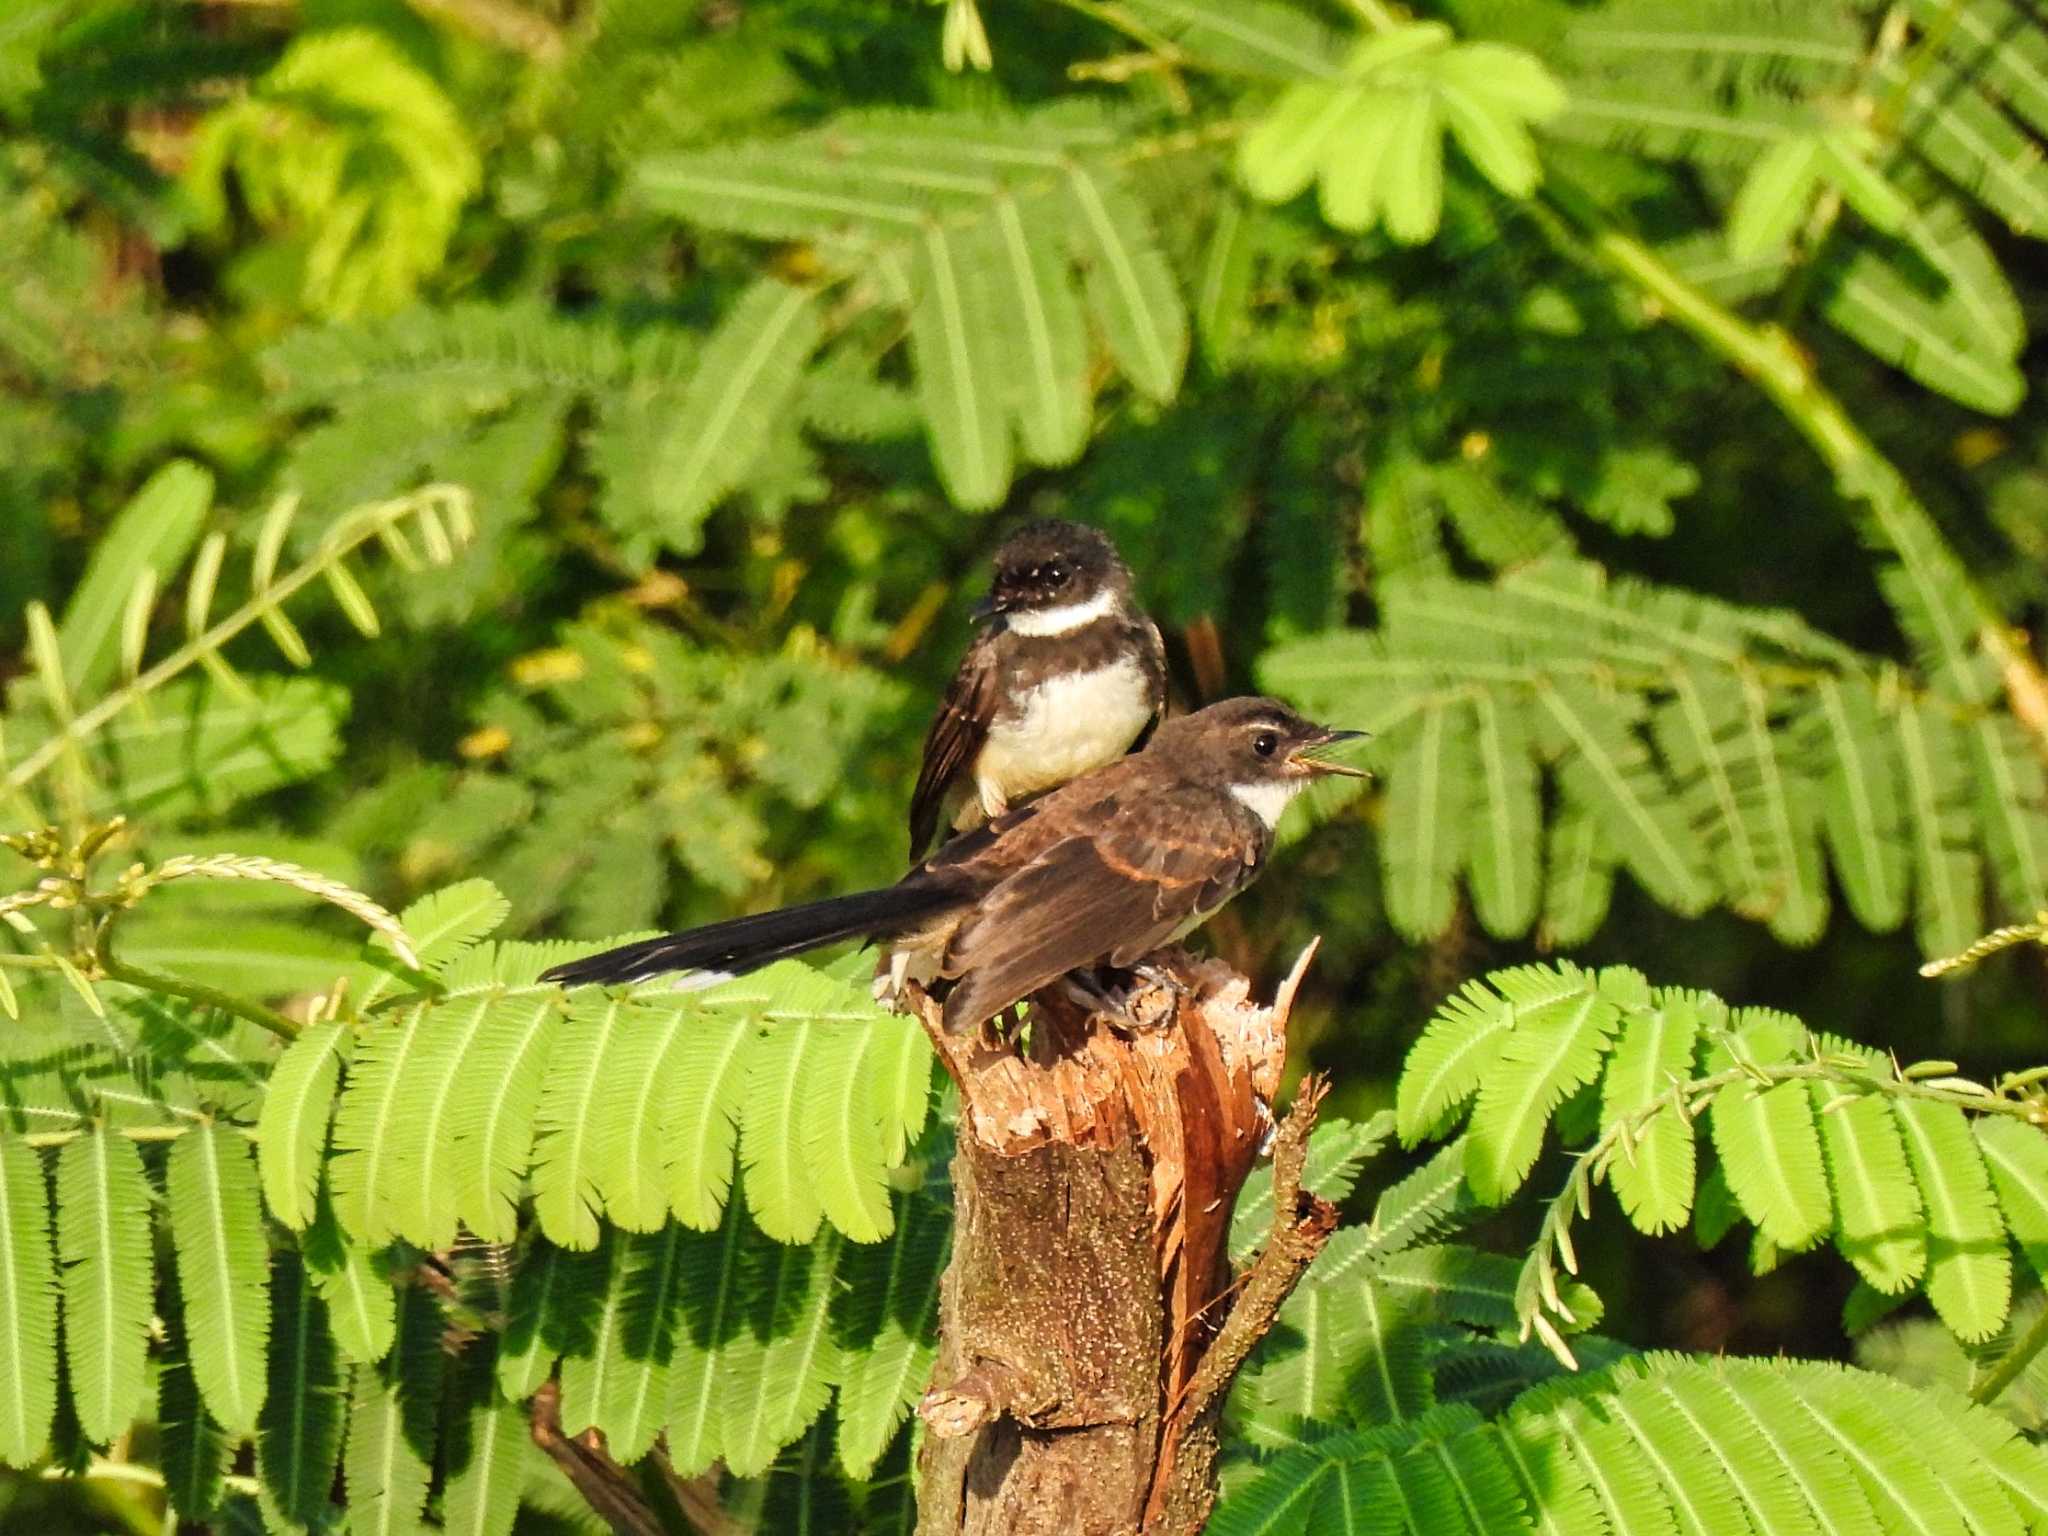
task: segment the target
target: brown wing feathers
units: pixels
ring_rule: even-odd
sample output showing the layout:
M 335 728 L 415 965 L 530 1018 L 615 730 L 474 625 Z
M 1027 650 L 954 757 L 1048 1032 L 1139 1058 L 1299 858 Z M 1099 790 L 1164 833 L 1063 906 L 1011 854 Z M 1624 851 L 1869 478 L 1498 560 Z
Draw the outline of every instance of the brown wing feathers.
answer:
M 945 813 L 948 794 L 967 773 L 986 739 L 997 704 L 997 677 L 991 648 L 985 635 L 974 643 L 947 689 L 925 739 L 919 775 L 912 794 L 909 820 L 911 856 L 917 857 L 930 847 Z

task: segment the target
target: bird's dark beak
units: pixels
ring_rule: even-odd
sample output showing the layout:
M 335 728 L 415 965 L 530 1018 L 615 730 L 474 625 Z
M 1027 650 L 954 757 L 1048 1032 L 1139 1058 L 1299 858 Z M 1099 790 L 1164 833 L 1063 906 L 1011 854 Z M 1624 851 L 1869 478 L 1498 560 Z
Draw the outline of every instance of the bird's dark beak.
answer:
M 1006 611 L 1008 605 L 992 592 L 976 603 L 971 611 L 971 617 L 977 623 L 982 623 Z
M 1325 728 L 1296 753 L 1297 758 L 1310 772 L 1357 778 L 1370 777 L 1368 769 L 1337 760 L 1329 754 L 1348 743 L 1368 739 L 1371 733 L 1362 731 Z

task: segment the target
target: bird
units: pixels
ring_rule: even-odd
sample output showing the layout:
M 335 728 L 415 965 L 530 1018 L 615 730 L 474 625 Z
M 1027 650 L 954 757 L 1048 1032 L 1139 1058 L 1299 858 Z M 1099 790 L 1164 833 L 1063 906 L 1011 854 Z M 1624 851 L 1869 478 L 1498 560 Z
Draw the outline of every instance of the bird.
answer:
M 949 841 L 890 886 L 714 923 L 558 965 L 543 978 L 570 985 L 631 982 L 681 970 L 704 986 L 830 943 L 858 937 L 887 945 L 884 971 L 946 988 L 941 1021 L 948 1032 L 975 1031 L 1023 999 L 1074 972 L 1101 965 L 1130 969 L 1151 951 L 1184 937 L 1263 873 L 1282 813 L 1297 794 L 1326 773 L 1362 778 L 1364 771 L 1328 756 L 1329 749 L 1365 733 L 1317 725 L 1271 697 L 1229 699 L 1162 723 L 1142 750 L 1096 768 Z
M 1122 756 L 1145 739 L 1165 713 L 1167 676 L 1164 648 L 1157 627 L 1135 602 L 1131 572 L 1105 534 L 1075 522 L 1047 519 L 1025 525 L 998 547 L 989 594 L 974 610 L 981 626 L 947 687 L 925 738 L 909 812 L 912 859 L 932 849 L 935 838 L 970 829 L 1004 814 L 1011 806 Z

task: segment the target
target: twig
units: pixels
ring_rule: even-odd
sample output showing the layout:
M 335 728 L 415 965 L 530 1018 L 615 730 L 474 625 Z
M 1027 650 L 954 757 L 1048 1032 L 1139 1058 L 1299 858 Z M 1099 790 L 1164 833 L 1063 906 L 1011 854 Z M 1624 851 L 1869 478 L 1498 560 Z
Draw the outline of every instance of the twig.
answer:
M 288 1042 L 296 1039 L 301 1031 L 299 1025 L 282 1013 L 229 992 L 194 981 L 130 965 L 102 952 L 97 958 L 98 969 L 104 979 L 132 986 L 161 995 L 174 996 L 239 1017 Z
M 1236 1303 L 1198 1365 L 1172 1417 L 1184 1425 L 1193 1424 L 1218 1407 L 1248 1355 L 1270 1330 L 1279 1311 L 1336 1226 L 1338 1214 L 1334 1206 L 1301 1188 L 1307 1149 L 1321 1103 L 1329 1088 L 1328 1078 L 1313 1075 L 1303 1079 L 1289 1113 L 1278 1130 L 1273 1153 L 1274 1215 L 1268 1241 L 1245 1275 Z
M 563 1432 L 560 1419 L 558 1384 L 549 1380 L 531 1399 L 530 1420 L 532 1439 L 566 1475 L 590 1508 L 623 1536 L 669 1536 L 661 1520 L 642 1495 L 633 1478 L 610 1457 L 596 1431 L 572 1439 Z
M 727 1513 L 719 1502 L 719 1476 L 717 1468 L 693 1478 L 685 1478 L 676 1472 L 668 1457 L 665 1442 L 657 1445 L 652 1454 L 654 1463 L 684 1520 L 703 1536 L 745 1536 L 750 1528 Z
M 2026 1369 L 2048 1344 L 2048 1305 L 2044 1307 L 2027 1331 L 2006 1354 L 1993 1371 L 1971 1389 L 1970 1396 L 1977 1403 L 1988 1405 L 1993 1403 Z

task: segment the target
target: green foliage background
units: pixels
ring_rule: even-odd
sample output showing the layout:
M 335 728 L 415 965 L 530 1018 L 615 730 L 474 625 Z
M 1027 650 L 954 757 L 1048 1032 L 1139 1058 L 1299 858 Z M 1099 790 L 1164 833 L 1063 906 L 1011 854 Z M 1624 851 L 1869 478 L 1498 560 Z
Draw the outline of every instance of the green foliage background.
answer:
M 2048 688 L 2025 635 L 2048 611 L 2048 490 L 2035 348 L 2048 203 L 2048 20 L 2013 0 L 1435 0 L 1412 7 L 1207 0 L 831 0 L 196 4 L 29 0 L 0 19 L 0 829 L 13 838 L 0 1071 L 0 1426 L 0 1520 L 157 1530 L 164 1501 L 233 1529 L 567 1529 L 590 1517 L 525 1449 L 519 1403 L 558 1368 L 565 1418 L 695 1475 L 722 1463 L 730 1506 L 771 1529 L 903 1528 L 908 1439 L 946 1235 L 947 1110 L 915 1035 L 864 1004 L 859 960 L 709 996 L 561 1000 L 533 980 L 559 947 L 889 880 L 916 748 L 996 540 L 1025 514 L 1077 516 L 1114 532 L 1168 634 L 1181 704 L 1261 686 L 1375 736 L 1375 785 L 1298 813 L 1279 869 L 1210 930 L 1216 949 L 1261 977 L 1326 937 L 1295 1022 L 1295 1063 L 1336 1077 L 1325 1169 L 1355 1219 L 1240 1392 L 1223 1530 L 1288 1530 L 1370 1509 L 1529 1530 L 1539 1473 L 1564 1529 L 1636 1528 L 1571 1470 L 1582 1413 L 1653 1531 L 1673 1413 L 1743 1462 L 1787 1422 L 1891 1458 L 1934 1421 L 1956 1483 L 1900 1493 L 1913 1519 L 2038 1529 L 2040 1381 L 1998 1382 L 2002 1421 L 1910 1394 L 1854 1420 L 1860 1377 L 1711 1369 L 1663 1350 L 1858 1361 L 1916 1391 L 1979 1387 L 2035 1328 L 2047 1174 L 2027 1118 L 2048 978 L 2033 947 L 1936 984 L 1916 968 L 2048 908 Z M 1704 1529 L 1802 1529 L 1767 1480 L 1693 1516 Z M 1509 1198 L 1612 1184 L 1625 1221 Z M 1871 1494 L 1844 1483 L 1801 1493 L 1823 1530 Z

